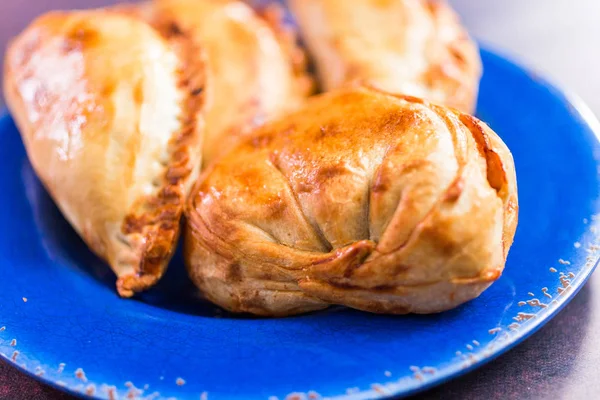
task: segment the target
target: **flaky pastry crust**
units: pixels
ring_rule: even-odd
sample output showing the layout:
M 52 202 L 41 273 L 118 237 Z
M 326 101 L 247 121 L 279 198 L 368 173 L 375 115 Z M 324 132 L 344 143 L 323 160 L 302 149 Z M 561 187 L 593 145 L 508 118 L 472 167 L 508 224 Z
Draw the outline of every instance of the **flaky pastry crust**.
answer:
M 304 108 L 258 129 L 252 137 L 203 172 L 188 201 L 184 254 L 190 277 L 210 300 L 229 310 L 268 316 L 283 316 L 321 309 L 335 303 L 376 313 L 431 313 L 447 310 L 476 297 L 501 275 L 516 229 L 518 204 L 514 163 L 508 148 L 488 126 L 471 116 L 415 98 L 389 94 L 370 88 L 347 88 L 313 98 Z
M 152 25 L 129 13 L 117 9 L 50 13 L 39 18 L 12 42 L 7 52 L 4 77 L 5 97 L 22 136 L 32 166 L 65 216 L 93 251 L 108 262 L 118 277 L 117 287 L 121 296 L 130 296 L 153 285 L 163 274 L 177 242 L 185 198 L 200 169 L 204 118 L 202 114 L 205 76 L 202 48 L 171 21 Z
M 288 0 L 298 22 L 307 45 L 315 60 L 323 90 L 330 90 L 353 81 L 367 82 L 390 92 L 420 97 L 470 113 L 475 109 L 481 69 L 481 63 L 477 47 L 469 37 L 456 15 L 445 0 Z

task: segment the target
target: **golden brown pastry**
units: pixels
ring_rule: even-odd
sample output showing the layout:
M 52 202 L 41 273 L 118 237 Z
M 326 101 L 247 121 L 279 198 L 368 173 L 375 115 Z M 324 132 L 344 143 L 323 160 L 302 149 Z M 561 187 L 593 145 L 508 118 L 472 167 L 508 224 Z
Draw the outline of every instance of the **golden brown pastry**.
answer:
M 455 14 L 445 0 L 288 0 L 300 26 L 308 47 L 314 57 L 323 88 L 327 91 L 354 80 L 366 82 L 391 92 L 425 98 L 433 102 L 454 107 L 471 114 L 475 107 L 481 70 L 481 63 L 476 45 L 470 40 Z
M 202 48 L 170 22 L 153 26 L 132 15 L 103 10 L 74 12 L 51 13 L 36 20 L 10 45 L 7 53 L 4 78 L 5 97 L 22 136 L 30 160 L 36 172 L 65 216 L 94 252 L 107 261 L 118 276 L 118 291 L 124 297 L 151 286 L 161 277 L 175 247 L 186 194 L 197 175 L 201 161 L 201 144 L 204 122 L 202 113 L 205 78 Z
M 279 316 L 318 310 L 335 303 L 376 313 L 429 313 L 447 310 L 476 297 L 500 276 L 516 229 L 518 208 L 515 171 L 510 151 L 493 131 L 474 117 L 415 98 L 392 95 L 368 88 L 349 88 L 313 98 L 304 108 L 258 129 L 252 137 L 203 172 L 191 195 L 186 210 L 185 258 L 191 278 L 210 300 L 230 311 Z
M 225 0 L 156 0 L 151 6 L 154 14 L 161 18 L 172 19 L 204 45 L 207 55 L 207 63 L 210 85 L 206 99 L 207 103 L 206 128 L 203 149 L 204 164 L 206 165 L 228 150 L 253 128 L 263 123 L 269 118 L 300 105 L 308 93 L 310 80 L 305 74 L 305 62 L 303 52 L 296 47 L 294 33 L 286 29 L 274 9 L 262 18 L 247 5 L 239 1 Z

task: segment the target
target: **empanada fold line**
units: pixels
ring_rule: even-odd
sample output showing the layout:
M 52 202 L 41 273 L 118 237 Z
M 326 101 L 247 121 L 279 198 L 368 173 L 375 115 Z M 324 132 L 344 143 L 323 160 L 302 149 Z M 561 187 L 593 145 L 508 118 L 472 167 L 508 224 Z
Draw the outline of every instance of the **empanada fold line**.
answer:
M 478 150 L 485 161 L 487 170 L 486 175 L 489 186 L 495 191 L 497 196 L 501 201 L 503 205 L 503 230 L 502 245 L 505 260 L 508 255 L 508 251 L 512 244 L 518 220 L 518 206 L 516 177 L 514 168 L 508 168 L 503 158 L 511 161 L 514 166 L 512 154 L 504 142 L 482 122 L 472 116 L 455 111 L 461 122 L 469 131 L 472 135 L 478 146 Z M 493 146 L 489 141 L 494 141 Z M 495 150 L 491 147 L 498 147 Z
M 188 230 L 195 238 L 220 256 L 230 260 L 236 260 L 242 255 L 246 260 L 264 265 L 269 265 L 275 268 L 287 271 L 290 273 L 299 273 L 311 265 L 319 263 L 335 254 L 336 250 L 328 253 L 298 250 L 281 243 L 262 243 L 254 242 L 243 248 L 236 246 L 232 241 L 225 238 L 213 231 L 201 215 L 193 208 L 186 213 L 187 217 Z M 253 226 L 257 229 L 262 230 L 255 226 Z
M 307 96 L 313 94 L 316 88 L 316 82 L 312 75 L 307 71 L 308 58 L 304 49 L 298 44 L 299 36 L 298 31 L 289 27 L 285 21 L 285 11 L 282 5 L 270 2 L 262 8 L 252 7 L 258 16 L 268 24 L 288 59 L 294 75 L 296 79 L 296 87 L 299 93 L 303 96 Z
M 317 223 L 308 218 L 300 204 L 300 200 L 289 179 L 285 173 L 281 169 L 276 159 L 270 158 L 269 162 L 278 173 L 280 174 L 288 189 L 290 194 L 294 200 L 294 205 L 301 215 L 307 225 L 311 227 L 313 231 L 314 235 L 318 240 L 323 249 L 326 249 L 325 253 L 333 251 L 333 246 L 330 241 L 326 238 L 324 233 Z
M 140 263 L 134 267 L 134 274 L 119 275 L 116 288 L 122 297 L 130 297 L 136 292 L 144 290 L 154 285 L 163 275 L 175 249 L 180 231 L 180 223 L 187 193 L 190 189 L 185 181 L 193 181 L 193 177 L 199 172 L 201 156 L 195 153 L 200 151 L 202 140 L 201 133 L 202 121 L 198 121 L 204 101 L 205 75 L 203 53 L 200 45 L 196 43 L 172 21 L 165 19 L 159 19 L 148 23 L 173 47 L 180 63 L 177 73 L 179 77 L 179 87 L 184 96 L 182 112 L 179 118 L 181 129 L 172 134 L 169 144 L 169 159 L 166 163 L 164 172 L 161 178 L 162 184 L 154 195 L 139 200 L 124 220 L 119 234 L 123 234 L 127 237 L 140 235 L 144 238 L 140 250 Z
M 450 191 L 458 186 L 462 182 L 464 169 L 466 164 L 464 155 L 460 155 L 460 149 L 457 145 L 456 135 L 460 133 L 452 126 L 445 112 L 443 107 L 434 105 L 426 100 L 410 96 L 400 95 L 376 89 L 376 91 L 401 99 L 410 103 L 422 104 L 433 109 L 437 117 L 441 119 L 446 126 L 454 144 L 454 154 L 458 167 L 455 177 L 450 182 L 440 195 L 432 206 L 423 217 L 413 228 L 407 236 L 405 241 L 399 243 L 391 250 L 384 251 L 377 245 L 376 252 L 372 254 L 372 257 L 378 254 L 383 255 L 389 255 L 401 251 L 414 237 L 419 228 L 439 207 L 444 202 Z M 383 242 L 385 235 L 395 235 L 395 232 L 391 232 L 388 228 L 390 224 L 397 219 L 397 215 L 400 210 L 400 206 L 402 202 L 402 196 L 401 196 L 395 212 L 390 220 L 384 229 L 379 242 Z M 385 164 L 387 154 L 381 159 L 380 167 Z

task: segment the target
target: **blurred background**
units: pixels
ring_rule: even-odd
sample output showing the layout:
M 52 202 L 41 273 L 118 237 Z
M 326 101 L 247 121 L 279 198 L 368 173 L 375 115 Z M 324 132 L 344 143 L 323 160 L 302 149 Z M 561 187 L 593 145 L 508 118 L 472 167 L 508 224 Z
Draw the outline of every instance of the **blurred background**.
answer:
M 568 91 L 579 95 L 591 108 L 596 115 L 600 115 L 600 0 L 450 0 L 475 38 L 484 45 L 524 64 Z M 477 371 L 420 396 L 425 399 L 459 398 L 464 399 L 486 398 L 491 399 L 595 399 L 600 398 L 600 380 L 597 376 L 600 356 L 600 277 L 596 273 L 577 297 L 555 318 L 538 333 L 521 345 Z M 88 8 L 112 4 L 117 0 L 0 0 L 0 58 L 9 39 L 20 31 L 36 16 L 51 9 Z M 27 377 L 0 360 L 0 399 L 28 400 L 43 399 L 72 399 Z M 538 133 L 543 141 L 543 132 Z
M 600 29 L 600 0 L 450 0 L 473 35 L 484 44 L 511 56 L 549 77 L 562 87 L 579 94 L 596 112 L 600 114 Z M 90 8 L 116 3 L 118 0 L 0 0 L 0 48 L 3 52 L 8 40 L 26 26 L 31 19 L 45 11 L 56 9 L 81 8 Z

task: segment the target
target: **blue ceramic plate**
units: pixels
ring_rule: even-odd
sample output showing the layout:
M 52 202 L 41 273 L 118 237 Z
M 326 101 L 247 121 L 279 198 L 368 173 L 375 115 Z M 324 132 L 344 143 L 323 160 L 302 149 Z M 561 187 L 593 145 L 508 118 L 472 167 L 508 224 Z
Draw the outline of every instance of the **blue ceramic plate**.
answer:
M 0 158 L 2 162 L 0 208 L 0 352 L 9 362 L 51 384 L 73 391 L 105 398 L 127 396 L 188 399 L 301 399 L 305 398 L 366 399 L 410 394 L 444 381 L 483 364 L 520 342 L 556 314 L 586 281 L 598 260 L 600 197 L 600 147 L 597 136 L 600 126 L 587 109 L 571 101 L 543 80 L 489 52 L 484 52 L 485 75 L 480 89 L 479 116 L 490 124 L 511 147 L 516 163 L 520 195 L 520 225 L 503 277 L 479 298 L 455 310 L 432 316 L 379 316 L 341 308 L 285 319 L 257 319 L 232 316 L 195 297 L 179 256 L 174 259 L 166 279 L 158 287 L 134 300 L 121 300 L 114 292 L 114 276 L 103 263 L 93 256 L 62 217 L 32 171 L 15 125 L 7 115 L 0 122 Z

